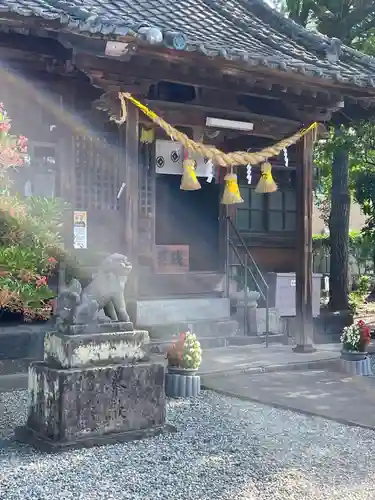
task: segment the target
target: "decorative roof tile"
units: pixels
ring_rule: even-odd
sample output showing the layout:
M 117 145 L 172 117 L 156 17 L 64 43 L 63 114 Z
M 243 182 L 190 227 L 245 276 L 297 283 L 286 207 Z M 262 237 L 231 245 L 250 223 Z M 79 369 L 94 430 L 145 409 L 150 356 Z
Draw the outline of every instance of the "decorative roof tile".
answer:
M 231 60 L 239 60 L 245 65 L 268 67 L 336 81 L 365 88 L 375 88 L 375 59 L 342 45 L 340 41 L 306 30 L 269 7 L 261 0 L 0 0 L 0 14 L 11 13 L 26 17 L 39 17 L 48 21 L 57 19 L 65 29 L 72 32 L 113 38 L 130 34 L 138 35 L 146 41 L 157 43 L 161 40 L 167 47 L 178 50 L 197 51 L 209 57 L 219 57 Z

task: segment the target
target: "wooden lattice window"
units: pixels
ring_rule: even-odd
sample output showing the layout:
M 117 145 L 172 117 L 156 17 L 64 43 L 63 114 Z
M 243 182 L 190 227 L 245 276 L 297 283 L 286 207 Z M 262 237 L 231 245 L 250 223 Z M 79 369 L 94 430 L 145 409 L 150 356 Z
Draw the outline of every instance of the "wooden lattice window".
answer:
M 120 180 L 120 153 L 118 144 L 107 137 L 101 135 L 98 137 L 87 137 L 75 136 L 75 179 L 76 209 L 83 210 L 95 209 L 104 210 L 119 210 L 119 202 L 117 195 L 121 186 L 122 180 Z
M 141 217 L 152 217 L 153 211 L 153 197 L 154 181 L 152 167 L 153 144 L 140 144 L 139 163 L 139 213 Z

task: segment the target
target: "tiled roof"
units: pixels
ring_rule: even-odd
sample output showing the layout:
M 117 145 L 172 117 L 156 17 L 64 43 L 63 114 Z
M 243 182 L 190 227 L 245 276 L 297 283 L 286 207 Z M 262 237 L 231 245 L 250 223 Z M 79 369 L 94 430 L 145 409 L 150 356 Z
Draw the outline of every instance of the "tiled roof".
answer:
M 0 0 L 0 15 L 10 13 L 26 17 L 35 16 L 50 20 L 59 20 L 66 30 L 90 35 L 98 35 L 113 38 L 130 34 L 136 35 L 151 43 L 160 43 L 177 50 L 197 51 L 210 57 L 221 57 L 231 60 L 238 60 L 247 65 L 271 68 L 287 72 L 294 72 L 366 88 L 375 88 L 375 59 L 341 45 L 339 41 L 308 31 L 277 13 L 261 0 L 59 0 Z

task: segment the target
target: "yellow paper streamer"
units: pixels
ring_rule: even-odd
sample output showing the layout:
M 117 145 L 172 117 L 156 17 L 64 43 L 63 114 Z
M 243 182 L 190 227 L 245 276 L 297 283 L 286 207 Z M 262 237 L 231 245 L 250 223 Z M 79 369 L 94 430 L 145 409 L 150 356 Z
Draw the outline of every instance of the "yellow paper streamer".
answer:
M 183 173 L 181 181 L 180 189 L 183 190 L 189 191 L 201 189 L 201 186 L 197 178 L 195 169 L 196 167 L 196 161 L 190 158 L 185 158 L 183 162 Z
M 315 122 L 305 129 L 297 132 L 288 138 L 282 140 L 273 145 L 258 152 L 239 151 L 230 153 L 225 153 L 215 147 L 196 142 L 191 139 L 184 134 L 173 127 L 146 106 L 133 97 L 131 94 L 120 92 L 119 96 L 121 103 L 122 116 L 117 121 L 118 125 L 126 122 L 126 109 L 123 102 L 127 99 L 140 109 L 148 118 L 162 128 L 166 133 L 170 137 L 174 140 L 178 141 L 189 151 L 195 153 L 212 160 L 215 165 L 226 167 L 230 167 L 238 165 L 254 165 L 265 161 L 269 158 L 276 156 L 284 149 L 294 144 L 305 135 L 317 127 L 319 123 Z
M 260 193 L 269 193 L 277 191 L 277 186 L 272 176 L 272 165 L 267 162 L 261 165 L 261 176 L 259 181 L 255 189 L 255 192 Z
M 243 203 L 244 201 L 241 196 L 238 184 L 237 175 L 232 172 L 225 175 L 224 179 L 225 185 L 223 196 L 221 202 L 222 204 L 229 205 Z

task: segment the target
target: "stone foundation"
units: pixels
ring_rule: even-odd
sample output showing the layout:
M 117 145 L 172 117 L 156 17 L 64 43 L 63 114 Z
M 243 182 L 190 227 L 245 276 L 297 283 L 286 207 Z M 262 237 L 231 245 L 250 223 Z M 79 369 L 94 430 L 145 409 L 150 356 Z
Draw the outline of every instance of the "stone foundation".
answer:
M 49 451 L 73 447 L 81 447 L 137 439 L 157 434 L 170 429 L 165 425 L 166 413 L 166 402 L 164 388 L 164 366 L 160 364 L 141 363 L 134 365 L 112 365 L 83 368 L 59 369 L 49 367 L 44 362 L 32 363 L 29 372 L 29 414 L 26 427 L 16 430 L 16 437 Z

